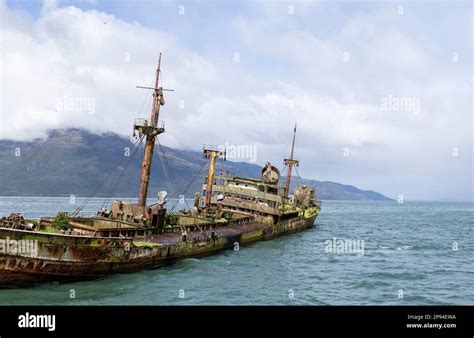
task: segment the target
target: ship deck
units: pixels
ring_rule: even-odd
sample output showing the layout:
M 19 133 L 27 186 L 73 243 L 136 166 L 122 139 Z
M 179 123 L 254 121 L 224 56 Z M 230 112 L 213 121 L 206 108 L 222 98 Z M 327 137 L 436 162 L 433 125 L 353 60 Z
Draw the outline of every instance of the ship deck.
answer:
M 262 223 L 249 223 L 247 224 L 237 224 L 229 226 L 225 225 L 216 227 L 213 231 L 218 237 L 230 237 L 253 231 L 265 229 L 270 227 L 270 225 Z M 164 245 L 174 245 L 179 244 L 182 235 L 178 232 L 174 233 L 168 233 L 156 235 L 147 238 L 147 242 L 149 242 Z M 190 234 L 200 234 L 200 232 L 190 232 Z

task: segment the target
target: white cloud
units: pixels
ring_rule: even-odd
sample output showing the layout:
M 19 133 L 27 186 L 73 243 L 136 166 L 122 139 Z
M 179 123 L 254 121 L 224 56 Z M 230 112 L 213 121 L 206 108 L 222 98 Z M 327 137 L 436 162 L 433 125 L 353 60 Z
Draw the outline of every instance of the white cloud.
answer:
M 93 10 L 87 11 L 71 6 L 61 8 L 53 1 L 45 3 L 38 18 L 1 6 L 2 26 L 2 61 L 0 65 L 2 92 L 0 138 L 27 139 L 42 136 L 48 128 L 84 127 L 97 132 L 111 130 L 128 136 L 134 117 L 149 115 L 147 104 L 140 110 L 146 91 L 134 87 L 151 84 L 158 52 L 163 51 L 163 84 L 177 91 L 167 94 L 167 103 L 160 114 L 169 131 L 162 138 L 163 144 L 198 149 L 205 143 L 258 144 L 258 162 L 262 163 L 269 159 L 280 165 L 294 122 L 298 122 L 298 154 L 302 161 L 301 173 L 306 176 L 357 184 L 396 196 L 403 189 L 416 198 L 429 198 L 433 193 L 428 186 L 438 179 L 437 173 L 426 174 L 436 166 L 443 175 L 463 175 L 473 169 L 467 158 L 461 158 L 463 167 L 450 167 L 452 159 L 445 155 L 453 147 L 469 148 L 471 144 L 472 119 L 470 109 L 471 77 L 465 74 L 465 67 L 448 62 L 441 62 L 436 56 L 442 46 L 433 39 L 420 39 L 395 28 L 399 18 L 388 9 L 356 14 L 326 38 L 314 36 L 314 27 L 285 28 L 285 16 L 274 17 L 274 12 L 288 9 L 266 5 L 261 18 L 237 18 L 229 23 L 243 47 L 240 63 L 233 63 L 231 50 L 214 57 L 202 56 L 169 33 L 125 21 L 110 14 Z M 380 99 L 389 95 L 419 98 L 420 113 L 380 111 Z M 58 104 L 73 100 L 93 99 L 95 111 L 92 115 L 85 109 L 58 109 Z M 264 76 L 248 67 L 246 59 L 260 60 Z M 311 16 L 311 10 L 324 11 L 324 6 L 297 7 L 298 13 Z M 342 147 L 350 147 L 352 156 L 348 159 L 341 157 Z M 412 186 L 421 180 L 427 184 L 424 191 Z M 350 62 L 342 62 L 343 52 L 349 52 Z M 396 186 L 387 186 L 386 180 L 398 182 Z M 184 101 L 185 109 L 179 109 L 180 100 Z M 456 196 L 450 192 L 444 198 Z

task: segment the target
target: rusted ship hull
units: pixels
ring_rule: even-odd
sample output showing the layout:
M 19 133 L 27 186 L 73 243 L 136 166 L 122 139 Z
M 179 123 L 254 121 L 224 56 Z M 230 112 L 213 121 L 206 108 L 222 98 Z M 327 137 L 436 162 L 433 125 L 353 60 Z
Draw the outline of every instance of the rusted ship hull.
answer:
M 235 249 L 258 241 L 272 239 L 276 237 L 289 234 L 313 227 L 317 214 L 308 217 L 304 216 L 299 218 L 280 222 L 276 225 L 257 223 L 238 224 L 218 227 L 214 230 L 215 235 L 211 238 L 182 241 L 180 233 L 173 233 L 156 235 L 145 238 L 114 238 L 53 234 L 0 228 L 0 238 L 9 238 L 9 240 L 28 240 L 37 242 L 37 253 L 33 256 L 22 254 L 14 254 L 0 253 L 0 288 L 9 288 L 28 287 L 50 282 L 62 283 L 103 278 L 113 274 L 134 272 L 145 269 L 153 269 L 172 264 L 180 259 L 202 257 L 212 255 L 227 249 Z
M 228 171 L 216 176 L 216 161 L 226 161 L 226 150 L 210 145 L 203 147 L 203 158 L 209 161 L 209 168 L 202 187 L 202 195 L 195 193 L 193 207 L 177 212 L 167 211 L 167 191 L 158 191 L 156 203 L 147 204 L 147 200 L 154 149 L 157 137 L 165 131 L 163 124 L 159 122 L 160 107 L 165 104 L 163 93 L 173 89 L 165 89 L 159 85 L 161 58 L 160 52 L 154 87 L 139 87 L 153 91 L 152 108 L 149 119 L 137 118 L 133 126 L 133 134 L 136 140 L 131 156 L 124 168 L 121 162 L 106 180 L 117 170 L 121 173 L 117 176 L 107 197 L 111 197 L 141 144 L 145 143 L 141 165 L 139 197 L 137 203 L 118 200 L 112 202 L 110 211 L 104 205 L 94 217 L 82 217 L 78 215 L 90 199 L 86 199 L 73 213 L 60 212 L 53 218 L 43 218 L 38 221 L 26 221 L 19 212 L 0 219 L 0 288 L 28 287 L 48 282 L 68 282 L 101 278 L 117 273 L 125 273 L 161 267 L 185 258 L 208 256 L 227 249 L 237 249 L 241 246 L 311 228 L 320 210 L 320 201 L 316 198 L 314 186 L 296 186 L 290 195 L 292 168 L 300 164 L 294 157 L 296 123 L 293 132 L 291 155 L 283 161 L 287 170 L 285 185 L 279 185 L 280 170 L 267 161 L 262 170 L 260 178 L 248 178 L 233 176 Z M 194 176 L 178 185 L 172 195 L 183 196 L 204 165 L 204 162 Z M 162 159 L 163 172 L 171 169 L 160 145 Z

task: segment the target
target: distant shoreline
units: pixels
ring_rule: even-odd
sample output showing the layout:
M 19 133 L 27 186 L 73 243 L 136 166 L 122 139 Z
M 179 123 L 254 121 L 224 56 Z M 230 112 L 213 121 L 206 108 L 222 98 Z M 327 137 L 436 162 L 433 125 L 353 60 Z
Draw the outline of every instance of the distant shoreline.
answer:
M 329 202 L 335 201 L 336 202 L 389 202 L 398 204 L 395 199 L 380 200 L 362 199 L 321 199 L 322 202 L 328 201 Z M 0 195 L 0 198 L 70 198 L 72 195 L 56 195 L 52 196 L 42 195 Z M 474 201 L 457 201 L 421 200 L 405 200 L 401 205 L 405 203 L 463 203 L 470 203 L 474 204 Z M 115 196 L 110 200 L 121 199 L 132 200 L 137 199 L 137 197 L 123 196 Z M 75 198 L 91 198 L 91 196 L 78 195 L 74 195 Z M 109 198 L 106 196 L 94 196 L 92 198 L 96 199 L 100 199 Z M 195 198 L 192 196 L 185 196 L 186 199 L 191 200 Z M 153 200 L 154 196 L 152 197 L 148 197 L 149 200 Z M 176 200 L 179 198 L 170 198 L 170 200 Z

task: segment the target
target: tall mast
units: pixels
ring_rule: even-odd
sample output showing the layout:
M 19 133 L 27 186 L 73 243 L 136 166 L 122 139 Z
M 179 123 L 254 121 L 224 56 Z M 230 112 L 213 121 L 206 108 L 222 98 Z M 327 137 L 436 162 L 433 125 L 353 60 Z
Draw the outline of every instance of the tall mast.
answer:
M 156 136 L 164 132 L 165 131 L 163 127 L 158 127 L 158 122 L 160 107 L 165 104 L 163 93 L 163 91 L 173 91 L 169 89 L 163 89 L 162 87 L 158 87 L 159 81 L 161 62 L 161 54 L 160 52 L 156 74 L 155 84 L 154 88 L 137 86 L 137 88 L 152 89 L 153 91 L 153 98 L 152 109 L 150 117 L 150 121 L 144 120 L 139 120 L 135 122 L 134 129 L 135 130 L 146 136 L 146 141 L 143 158 L 141 166 L 140 189 L 138 199 L 138 204 L 142 206 L 146 206 L 147 195 L 149 184 L 151 167 Z
M 298 166 L 299 165 L 299 161 L 298 160 L 294 160 L 294 149 L 295 145 L 296 129 L 296 122 L 295 125 L 293 134 L 292 145 L 291 151 L 290 158 L 284 160 L 284 164 L 288 166 L 287 175 L 284 192 L 284 197 L 288 197 L 291 180 L 292 169 L 294 165 Z

